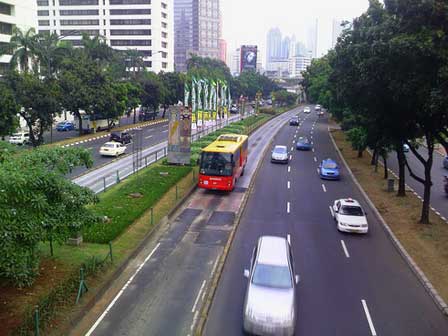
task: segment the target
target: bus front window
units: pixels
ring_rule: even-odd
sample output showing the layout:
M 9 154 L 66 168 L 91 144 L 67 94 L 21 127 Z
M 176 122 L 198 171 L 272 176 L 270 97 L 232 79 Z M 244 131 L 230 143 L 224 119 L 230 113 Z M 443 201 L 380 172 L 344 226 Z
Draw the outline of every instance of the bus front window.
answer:
M 232 158 L 232 154 L 223 153 L 219 153 L 203 152 L 201 158 L 200 169 L 200 173 L 204 175 L 215 176 L 232 176 L 233 171 Z

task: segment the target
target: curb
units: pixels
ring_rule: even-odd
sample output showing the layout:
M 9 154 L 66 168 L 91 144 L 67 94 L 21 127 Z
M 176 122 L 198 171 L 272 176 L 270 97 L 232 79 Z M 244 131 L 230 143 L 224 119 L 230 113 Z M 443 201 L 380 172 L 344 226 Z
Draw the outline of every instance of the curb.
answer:
M 262 159 L 258 163 L 251 180 L 249 186 L 244 194 L 242 202 L 234 221 L 234 227 L 230 234 L 227 242 L 219 259 L 218 265 L 211 276 L 212 278 L 211 283 L 206 290 L 205 295 L 204 303 L 202 307 L 199 320 L 194 332 L 194 335 L 201 336 L 203 333 L 205 325 L 212 303 L 227 257 L 242 216 L 245 210 L 249 196 L 253 191 L 255 180 L 262 163 Z M 276 135 L 280 130 L 280 128 L 274 135 L 262 155 L 263 158 L 269 150 L 273 140 Z M 266 123 L 283 114 L 282 113 L 266 121 Z M 261 124 L 257 129 L 262 126 Z M 286 111 L 285 113 L 290 111 Z
M 359 190 L 381 223 L 387 235 L 393 243 L 402 257 L 409 266 L 442 313 L 448 316 L 448 306 L 446 303 L 419 267 L 408 253 L 394 234 L 377 209 L 354 175 L 336 144 L 331 132 L 329 131 L 330 138 L 338 154 L 352 179 Z
M 85 304 L 75 316 L 74 318 L 70 319 L 69 324 L 70 328 L 76 327 L 82 319 L 93 307 L 111 286 L 114 281 L 119 277 L 125 268 L 129 265 L 130 261 L 136 257 L 142 250 L 157 230 L 174 215 L 181 206 L 191 195 L 197 189 L 197 184 L 196 182 L 174 206 L 165 217 L 161 218 L 150 230 L 139 243 L 137 247 L 132 251 L 130 255 L 123 260 L 120 265 L 103 284 L 97 291 L 93 297 Z

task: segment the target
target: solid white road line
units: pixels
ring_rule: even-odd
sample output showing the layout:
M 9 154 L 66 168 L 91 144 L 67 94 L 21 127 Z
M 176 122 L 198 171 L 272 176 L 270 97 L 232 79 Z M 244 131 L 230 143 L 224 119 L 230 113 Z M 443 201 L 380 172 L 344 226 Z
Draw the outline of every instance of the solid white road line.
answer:
M 315 152 L 315 150 L 316 149 L 312 148 L 312 152 Z
M 150 136 L 146 136 L 145 139 L 148 139 L 153 137 L 153 135 L 148 135 Z
M 344 241 L 342 239 L 341 241 L 342 247 L 346 257 L 349 258 L 350 258 L 350 256 L 348 252 L 347 248 Z
M 290 181 L 287 181 L 287 189 L 290 189 Z
M 317 158 L 315 156 L 314 158 L 314 162 L 317 162 Z
M 324 192 L 327 192 L 326 188 L 324 184 L 322 184 L 322 188 Z
M 200 288 L 196 298 L 193 306 L 191 312 L 194 313 L 202 292 L 205 286 L 206 282 L 206 280 L 204 280 Z
M 140 265 L 131 277 L 122 288 L 109 305 L 103 313 L 85 335 L 86 336 L 90 336 L 101 322 L 119 298 L 124 292 L 126 288 L 127 288 L 134 278 L 145 264 L 152 256 L 159 247 L 160 243 L 159 242 Z
M 164 130 L 162 131 L 163 133 L 168 132 L 168 130 Z
M 290 202 L 287 202 L 287 213 L 290 213 Z
M 290 245 L 291 245 L 291 235 L 289 234 L 287 234 L 287 240 Z
M 288 172 L 290 172 L 291 171 L 291 167 L 289 165 L 288 167 Z
M 363 298 L 361 301 L 366 315 L 372 336 L 377 336 L 372 320 L 365 300 Z

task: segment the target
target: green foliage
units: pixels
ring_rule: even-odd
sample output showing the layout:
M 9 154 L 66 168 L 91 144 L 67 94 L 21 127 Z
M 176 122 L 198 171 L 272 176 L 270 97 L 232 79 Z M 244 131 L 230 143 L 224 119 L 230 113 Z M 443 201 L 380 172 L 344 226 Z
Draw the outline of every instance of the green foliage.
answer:
M 241 95 L 249 97 L 250 99 L 254 99 L 257 92 L 261 91 L 264 97 L 269 97 L 273 91 L 277 91 L 281 88 L 272 80 L 266 76 L 253 71 L 244 71 L 237 77 L 232 80 L 232 95 L 237 98 L 241 96 Z
M 164 166 L 155 164 L 131 177 L 126 182 L 116 186 L 100 196 L 100 202 L 90 208 L 98 216 L 107 216 L 111 222 L 98 222 L 83 231 L 84 240 L 88 242 L 99 243 L 108 243 L 116 238 L 148 209 L 156 204 L 165 193 L 184 177 L 191 172 L 192 167 L 170 166 Z M 139 193 L 143 196 L 140 198 L 133 198 L 129 195 L 133 193 Z M 169 175 L 160 174 L 165 172 Z
M 152 73 L 145 73 L 143 77 L 140 81 L 141 81 L 142 93 L 141 97 L 141 101 L 142 107 L 149 109 L 152 108 L 154 112 L 158 111 L 158 107 L 162 101 L 163 95 L 163 88 L 159 78 L 156 74 Z
M 0 83 L 0 137 L 2 137 L 12 133 L 15 131 L 19 124 L 17 116 L 19 112 L 20 108 L 15 98 L 14 93 L 6 83 Z
M 31 285 L 36 274 L 39 256 L 36 252 L 37 243 L 48 240 L 62 242 L 96 220 L 93 214 L 85 206 L 96 201 L 96 197 L 90 190 L 77 186 L 63 176 L 75 166 L 84 165 L 90 166 L 92 162 L 89 152 L 80 148 L 48 148 L 31 151 L 25 151 L 17 155 L 13 155 L 4 158 L 0 165 L 0 237 L 0 277 L 8 279 L 19 286 Z
M 274 92 L 273 93 L 273 98 L 275 99 L 275 103 L 279 106 L 290 106 L 294 105 L 297 101 L 298 97 L 297 94 L 292 93 L 285 90 L 279 90 Z
M 367 131 L 364 129 L 360 127 L 356 127 L 351 129 L 346 133 L 349 141 L 350 141 L 353 149 L 359 151 L 357 152 L 361 152 L 365 150 L 367 146 Z

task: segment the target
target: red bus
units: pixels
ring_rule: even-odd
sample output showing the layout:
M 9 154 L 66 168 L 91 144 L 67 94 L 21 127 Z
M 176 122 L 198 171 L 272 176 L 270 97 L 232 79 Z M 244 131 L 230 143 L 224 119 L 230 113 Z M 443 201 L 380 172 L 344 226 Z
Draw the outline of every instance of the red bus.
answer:
M 247 162 L 248 148 L 248 136 L 236 134 L 223 134 L 215 141 L 203 149 L 201 154 L 198 187 L 206 189 L 230 191 L 234 189 L 237 179 L 244 174 L 244 169 Z

